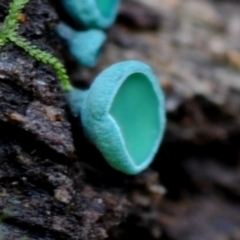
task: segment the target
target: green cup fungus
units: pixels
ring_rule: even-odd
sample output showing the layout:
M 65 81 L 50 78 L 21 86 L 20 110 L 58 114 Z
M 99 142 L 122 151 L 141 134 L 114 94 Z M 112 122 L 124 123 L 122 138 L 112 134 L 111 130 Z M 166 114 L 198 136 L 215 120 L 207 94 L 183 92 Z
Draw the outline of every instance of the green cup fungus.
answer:
M 61 0 L 63 5 L 65 9 L 76 23 L 83 24 L 85 27 L 90 28 L 100 28 L 104 29 L 110 27 L 113 23 L 116 17 L 119 4 L 120 0 Z
M 103 71 L 94 81 L 89 90 L 84 91 L 75 88 L 67 93 L 68 101 L 74 115 L 81 117 L 81 121 L 86 135 L 98 148 L 109 164 L 114 168 L 127 174 L 137 174 L 146 168 L 152 161 L 162 139 L 165 127 L 166 117 L 165 119 L 164 97 L 157 80 L 150 67 L 138 61 L 127 61 L 115 64 Z
M 85 31 L 77 31 L 73 29 L 64 23 L 60 23 L 56 28 L 57 32 L 62 39 L 64 39 L 68 46 L 71 54 L 77 61 L 80 65 L 82 65 L 86 67 L 94 67 L 96 64 L 100 54 L 102 48 L 106 40 L 106 36 L 105 33 L 100 30 L 96 29 L 92 29 Z
M 17 16 L 22 8 L 28 1 L 24 0 L 20 2 L 16 0 L 10 6 L 9 14 L 2 27 L 0 37 L 0 47 L 11 41 L 41 62 L 49 64 L 55 69 L 63 90 L 65 91 L 71 109 L 74 115 L 80 117 L 86 136 L 96 145 L 107 161 L 112 167 L 127 174 L 137 174 L 146 168 L 152 161 L 162 139 L 165 127 L 166 117 L 165 119 L 164 97 L 157 80 L 150 67 L 138 61 L 127 61 L 115 64 L 103 71 L 95 80 L 89 90 L 85 91 L 73 87 L 70 83 L 66 70 L 59 60 L 50 54 L 39 49 L 15 33 L 18 26 Z M 112 2 L 116 4 L 120 1 L 108 0 L 97 1 L 91 0 L 66 0 L 65 2 L 73 3 L 85 6 L 88 3 L 94 3 L 100 9 L 102 13 L 106 11 L 105 6 L 111 6 Z M 79 39 L 81 34 L 70 29 L 62 25 L 63 30 L 59 34 L 66 33 L 61 36 L 67 37 Z M 84 44 L 80 47 L 74 42 L 70 47 L 74 53 L 76 49 L 84 50 Z M 86 42 L 91 40 L 85 37 Z M 108 5 L 98 5 L 106 3 Z

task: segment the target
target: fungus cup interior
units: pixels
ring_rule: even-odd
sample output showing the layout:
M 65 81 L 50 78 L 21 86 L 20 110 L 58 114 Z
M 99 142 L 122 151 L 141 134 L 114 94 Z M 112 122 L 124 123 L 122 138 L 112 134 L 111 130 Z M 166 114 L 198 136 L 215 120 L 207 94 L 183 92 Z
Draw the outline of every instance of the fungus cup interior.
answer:
M 156 140 L 158 139 L 160 130 L 159 101 L 156 93 L 153 87 L 153 85 L 145 74 L 141 73 L 136 73 L 129 75 L 119 88 L 111 106 L 109 112 L 112 117 L 117 123 L 124 141 L 127 151 L 136 165 L 140 165 L 148 159 L 156 144 Z
M 101 14 L 105 17 L 110 17 L 112 15 L 113 11 L 115 8 L 118 1 L 114 0 L 95 0 L 97 6 Z

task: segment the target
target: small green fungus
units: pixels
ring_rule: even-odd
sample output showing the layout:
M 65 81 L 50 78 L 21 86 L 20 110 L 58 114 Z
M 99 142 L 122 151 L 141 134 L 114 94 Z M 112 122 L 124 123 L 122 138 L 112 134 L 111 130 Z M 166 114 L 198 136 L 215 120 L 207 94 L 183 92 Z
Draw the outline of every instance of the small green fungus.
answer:
M 162 140 L 166 122 L 164 100 L 164 95 L 155 76 L 149 66 L 137 61 L 125 61 L 113 65 L 103 71 L 95 80 L 88 91 L 75 89 L 69 92 L 67 96 L 71 109 L 75 116 L 80 116 L 83 127 L 86 135 L 98 148 L 109 164 L 114 168 L 126 174 L 136 174 L 146 169 L 153 160 L 155 155 Z

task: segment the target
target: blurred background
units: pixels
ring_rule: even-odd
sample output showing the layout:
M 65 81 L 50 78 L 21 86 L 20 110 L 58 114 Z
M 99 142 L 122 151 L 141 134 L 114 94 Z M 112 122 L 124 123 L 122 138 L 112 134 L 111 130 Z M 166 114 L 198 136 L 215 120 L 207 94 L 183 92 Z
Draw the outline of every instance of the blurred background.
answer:
M 131 1 L 125 0 L 122 4 L 117 22 L 109 32 L 110 38 L 99 67 L 103 68 L 120 59 L 136 59 L 144 61 L 152 67 L 159 78 L 166 95 L 166 106 L 168 118 L 168 125 L 163 144 L 152 166 L 155 171 L 159 173 L 159 180 L 166 192 L 164 197 L 149 201 L 146 195 L 137 193 L 134 197 L 138 204 L 142 207 L 138 217 L 129 218 L 128 224 L 122 227 L 128 232 L 123 239 L 128 239 L 130 233 L 138 239 L 187 240 L 240 240 L 240 234 L 240 96 L 240 2 L 236 0 L 141 0 Z M 160 188 L 155 186 L 154 192 L 161 192 Z M 144 208 L 149 209 L 144 212 Z

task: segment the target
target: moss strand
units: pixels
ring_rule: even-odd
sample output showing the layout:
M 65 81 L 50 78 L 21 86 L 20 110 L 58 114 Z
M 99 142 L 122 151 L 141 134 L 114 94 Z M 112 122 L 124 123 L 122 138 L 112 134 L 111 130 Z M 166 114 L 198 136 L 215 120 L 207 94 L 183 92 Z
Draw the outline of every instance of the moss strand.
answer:
M 32 44 L 22 37 L 18 36 L 16 32 L 18 28 L 19 24 L 18 17 L 20 12 L 23 8 L 30 0 L 13 0 L 9 8 L 9 13 L 4 22 L 3 26 L 0 30 L 0 48 L 6 44 L 9 41 L 13 42 L 14 44 L 23 49 L 31 56 L 40 61 L 53 67 L 56 72 L 57 76 L 60 81 L 63 90 L 68 91 L 72 89 L 67 72 L 63 64 L 55 57 L 51 54 L 40 49 L 36 46 Z
M 8 35 L 14 34 L 18 28 L 19 24 L 18 18 L 19 14 L 24 7 L 29 1 L 30 0 L 13 0 L 12 4 L 11 2 L 9 8 L 9 13 L 7 17 L 5 18 L 2 30 L 4 30 L 2 31 Z
M 39 61 L 40 61 L 51 66 L 55 69 L 57 76 L 59 79 L 64 90 L 71 90 L 72 87 L 69 81 L 69 78 L 63 65 L 57 58 L 53 56 L 49 53 L 37 48 L 35 45 L 33 45 L 23 38 L 22 38 L 18 36 L 14 35 L 9 37 L 10 41 L 14 43 L 18 46 L 22 48 L 30 55 Z

